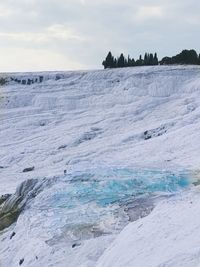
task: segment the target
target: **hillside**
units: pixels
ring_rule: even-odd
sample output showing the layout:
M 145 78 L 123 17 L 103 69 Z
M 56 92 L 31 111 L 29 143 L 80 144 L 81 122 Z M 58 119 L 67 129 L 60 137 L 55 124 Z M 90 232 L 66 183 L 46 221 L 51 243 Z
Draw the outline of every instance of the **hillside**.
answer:
M 200 218 L 193 223 L 187 218 L 193 218 L 199 203 L 200 197 L 191 184 L 198 179 L 200 141 L 199 143 L 200 121 L 200 66 L 155 66 L 108 70 L 91 71 L 32 73 L 18 73 L 4 74 L 10 79 L 7 85 L 0 87 L 0 194 L 14 193 L 18 185 L 25 180 L 32 178 L 40 180 L 45 179 L 42 191 L 26 208 L 19 217 L 18 221 L 0 235 L 0 266 L 18 266 L 19 260 L 24 259 L 23 266 L 97 266 L 105 267 L 120 266 L 134 267 L 149 266 L 194 266 L 198 263 L 200 247 L 193 237 L 198 230 Z M 105 192 L 95 184 L 97 195 L 93 195 L 93 187 L 87 187 L 85 193 L 81 191 L 82 183 L 76 184 L 76 194 L 88 195 L 94 200 L 97 196 L 99 202 L 91 204 L 88 199 L 83 199 L 84 204 L 82 209 L 74 208 L 73 213 L 59 209 L 63 204 L 63 194 L 56 198 L 59 203 L 52 212 L 51 199 L 55 192 L 61 192 L 67 180 L 77 178 L 77 174 L 82 175 L 81 182 L 86 182 L 92 179 L 105 182 L 107 178 L 114 177 L 115 182 L 126 176 L 128 184 L 109 184 Z M 149 206 L 148 216 L 126 226 L 130 221 L 121 208 L 127 206 L 134 191 L 134 200 L 139 198 L 134 190 L 143 190 L 144 206 Z M 77 220 L 78 215 L 93 217 L 87 222 L 83 232 L 77 234 L 74 243 L 68 239 L 69 230 L 66 226 L 67 218 L 73 218 L 73 222 L 80 219 L 78 228 L 83 224 L 81 216 Z M 149 251 L 143 254 L 145 261 L 140 260 L 141 250 L 158 235 L 160 238 L 167 239 L 167 247 L 157 242 L 150 247 L 154 253 L 161 247 L 157 260 L 153 259 Z M 176 237 L 189 243 L 188 250 L 177 244 L 172 252 L 162 256 L 163 251 L 170 247 L 176 235 L 177 225 L 184 228 Z M 68 186 L 66 203 L 76 205 L 71 194 L 74 189 Z M 69 252 L 64 251 L 65 242 L 77 246 Z M 116 265 L 116 256 L 123 247 L 127 247 Z M 16 83 L 16 79 L 22 81 L 35 80 L 33 84 Z M 133 178 L 139 182 L 145 181 L 145 185 L 138 184 L 129 185 Z M 98 231 L 94 230 L 99 217 L 102 221 Z M 187 238 L 183 237 L 186 224 L 189 228 Z M 121 203 L 120 198 L 125 195 L 123 190 L 127 191 L 125 202 Z M 181 208 L 180 221 L 176 222 L 176 215 Z M 158 229 L 152 236 L 146 234 L 153 229 Z M 187 185 L 182 185 L 182 179 L 187 176 Z M 138 234 L 133 233 L 143 224 L 145 229 L 141 228 Z M 111 202 L 107 200 L 117 187 Z M 22 172 L 27 168 L 34 167 L 34 171 Z M 17 233 L 15 238 L 9 239 L 13 231 Z M 114 239 L 113 245 L 103 254 Z M 91 235 L 91 223 L 95 234 Z M 135 239 L 139 246 L 134 249 Z M 149 203 L 153 196 L 152 208 Z M 47 184 L 48 179 L 52 181 L 51 185 Z M 39 76 L 43 77 L 39 83 Z M 118 233 L 125 228 L 118 237 Z M 133 256 L 139 260 L 134 261 Z M 152 212 L 153 206 L 157 206 Z

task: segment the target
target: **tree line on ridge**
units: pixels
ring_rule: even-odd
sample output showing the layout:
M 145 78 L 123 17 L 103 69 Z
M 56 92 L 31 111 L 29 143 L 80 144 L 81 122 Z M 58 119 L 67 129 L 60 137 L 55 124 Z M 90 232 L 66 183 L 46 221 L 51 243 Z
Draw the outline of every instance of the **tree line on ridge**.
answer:
M 105 69 L 110 68 L 121 68 L 125 67 L 144 66 L 164 65 L 183 64 L 200 65 L 200 57 L 194 49 L 190 49 L 192 50 L 184 50 L 180 53 L 172 57 L 163 57 L 160 61 L 158 58 L 157 53 L 151 54 L 153 53 L 145 53 L 144 57 L 143 58 L 141 54 L 138 59 L 134 59 L 129 56 L 126 58 L 123 54 L 123 53 L 118 57 L 117 58 L 113 56 L 111 52 L 109 52 L 107 56 L 103 62 L 102 63 Z

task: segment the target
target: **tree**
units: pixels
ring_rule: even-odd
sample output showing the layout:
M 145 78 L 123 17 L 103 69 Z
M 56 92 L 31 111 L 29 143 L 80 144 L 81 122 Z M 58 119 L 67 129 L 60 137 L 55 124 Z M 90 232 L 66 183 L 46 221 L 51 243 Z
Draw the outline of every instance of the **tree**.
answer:
M 146 52 L 144 58 L 144 65 L 148 65 L 149 63 L 149 56 Z
M 166 57 L 162 59 L 160 63 L 163 64 L 192 64 L 196 65 L 199 64 L 199 59 L 198 55 L 196 51 L 192 49 L 193 50 L 184 50 L 180 53 L 175 56 L 171 57 Z
M 127 58 L 122 54 L 116 59 L 112 54 L 113 53 L 109 52 L 106 58 L 102 63 L 105 69 L 108 68 L 116 68 L 120 67 L 120 68 L 124 67 L 141 66 L 148 66 L 161 64 L 160 65 L 182 64 L 187 64 L 200 65 L 200 54 L 198 55 L 196 51 L 194 49 L 188 50 L 185 49 L 180 53 L 172 57 L 165 57 L 159 62 L 158 58 L 157 53 L 151 54 L 153 53 L 148 53 L 146 52 L 143 59 L 141 54 L 137 60 L 135 61 L 133 57 L 132 60 L 129 54 Z
M 117 68 L 117 60 L 118 59 L 114 58 L 114 63 L 113 67 L 116 68 Z
M 183 62 L 186 64 L 198 64 L 198 56 L 195 50 L 191 49 L 193 50 L 183 50 L 181 53 Z
M 130 67 L 132 66 L 132 60 L 128 54 L 127 66 Z
M 171 65 L 172 63 L 172 58 L 170 57 L 164 57 L 160 62 L 161 65 Z
M 158 65 L 158 60 L 157 53 L 155 53 L 154 56 L 153 61 L 153 65 Z
M 109 52 L 106 58 L 103 62 L 102 65 L 103 65 L 105 69 L 110 68 L 116 67 L 115 66 L 115 62 L 114 57 L 113 57 L 111 52 Z
M 149 65 L 154 65 L 154 58 L 152 52 L 149 56 Z
M 118 59 L 117 63 L 117 67 L 122 68 L 120 67 L 125 67 L 125 59 L 123 53 L 122 53 Z
M 141 54 L 139 58 L 136 62 L 136 66 L 142 66 L 144 63 L 144 59 L 143 61 L 142 56 Z

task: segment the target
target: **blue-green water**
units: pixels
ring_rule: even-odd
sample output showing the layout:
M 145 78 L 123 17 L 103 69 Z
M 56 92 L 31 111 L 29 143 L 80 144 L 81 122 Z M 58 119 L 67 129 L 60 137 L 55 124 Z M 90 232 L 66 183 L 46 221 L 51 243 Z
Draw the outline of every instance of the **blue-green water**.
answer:
M 143 194 L 158 193 L 172 193 L 187 187 L 191 183 L 187 173 L 188 172 L 173 173 L 168 171 L 148 170 L 115 169 L 109 170 L 99 170 L 95 169 L 95 170 L 88 172 L 65 176 L 64 181 L 70 181 L 67 186 L 53 196 L 52 202 L 61 207 L 71 207 L 77 205 L 77 202 L 84 204 L 91 202 L 95 202 L 97 205 L 104 206 L 116 203 L 121 203 Z
M 145 213 L 142 211 L 148 212 L 145 205 L 149 206 L 152 195 L 163 196 L 176 193 L 186 188 L 190 185 L 190 178 L 188 172 L 178 172 L 174 173 L 169 171 L 149 170 L 138 170 L 121 168 L 103 169 L 96 168 L 82 172 L 71 173 L 61 177 L 58 177 L 50 187 L 45 188 L 43 192 L 36 197 L 32 211 L 31 217 L 37 218 L 36 222 L 40 221 L 44 228 L 57 238 L 65 236 L 67 240 L 79 240 L 94 237 L 96 233 L 106 233 L 121 230 L 128 222 L 130 217 L 127 211 L 131 206 L 135 208 L 130 212 L 133 219 L 135 211 L 140 217 L 140 212 Z

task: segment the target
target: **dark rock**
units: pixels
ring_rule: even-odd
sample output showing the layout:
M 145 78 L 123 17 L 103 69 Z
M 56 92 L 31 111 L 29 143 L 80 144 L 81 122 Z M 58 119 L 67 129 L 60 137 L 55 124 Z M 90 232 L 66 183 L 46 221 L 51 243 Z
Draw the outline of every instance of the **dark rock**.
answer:
M 0 169 L 4 169 L 4 167 L 2 166 L 0 166 Z
M 97 137 L 100 133 L 101 132 L 96 131 L 93 131 L 89 132 L 85 132 L 77 141 L 76 140 L 74 144 L 77 146 L 83 143 L 84 142 L 86 142 L 92 140 Z
M 68 173 L 67 172 L 67 170 L 64 170 L 64 174 Z
M 161 136 L 167 133 L 167 132 L 170 128 L 174 126 L 174 123 L 167 123 L 169 124 L 162 125 L 156 128 L 149 130 L 145 131 L 144 134 L 144 139 L 147 140 L 151 138 L 153 138 Z
M 149 131 L 145 131 L 144 134 L 144 139 L 147 140 L 152 138 L 151 133 L 150 135 Z
M 26 172 L 30 172 L 34 170 L 35 169 L 34 165 L 33 167 L 29 167 L 24 169 L 23 172 L 25 173 Z
M 24 261 L 24 258 L 22 258 L 21 260 L 20 258 L 19 265 L 22 265 Z
M 13 231 L 10 237 L 11 240 L 16 234 L 15 232 L 14 232 Z
M 147 136 L 146 135 L 144 139 L 147 140 L 152 138 L 152 136 L 150 135 Z
M 55 81 L 56 80 L 60 80 L 61 78 L 61 76 L 60 75 L 56 75 Z
M 11 195 L 12 194 L 5 194 L 1 196 L 0 197 L 0 205 L 6 201 Z
M 80 243 L 74 243 L 73 245 L 72 243 L 72 248 L 74 248 L 81 245 Z
M 20 213 L 23 209 L 29 200 L 33 198 L 41 191 L 41 187 L 42 183 L 38 183 L 38 179 L 31 179 L 25 181 L 17 188 L 15 193 L 9 196 L 4 202 L 0 210 L 0 231 L 10 226 L 10 225 L 16 221 Z
M 195 186 L 199 186 L 200 184 L 200 180 L 196 180 L 198 181 L 193 182 L 194 187 Z
M 22 81 L 16 78 L 14 81 L 18 83 L 22 83 L 20 82 Z
M 26 206 L 30 204 L 31 200 L 37 196 L 42 190 L 53 183 L 55 183 L 55 178 L 51 179 L 47 179 L 45 178 L 43 179 L 32 179 L 26 180 L 19 185 L 16 190 L 15 193 L 9 196 L 0 207 L 0 231 L 1 231 L 8 227 L 15 222 L 16 222 L 20 214 L 24 209 Z
M 43 82 L 44 77 L 43 76 L 39 76 L 39 81 L 40 83 Z
M 26 85 L 26 80 L 22 80 L 22 84 L 25 85 Z
M 62 145 L 57 148 L 59 149 L 57 150 L 64 149 L 68 146 L 66 145 Z
M 17 220 L 18 216 L 19 216 L 20 212 L 19 210 L 16 210 L 12 212 L 8 212 L 3 215 L 2 215 L 0 211 L 0 231 L 3 230 L 8 227 Z

